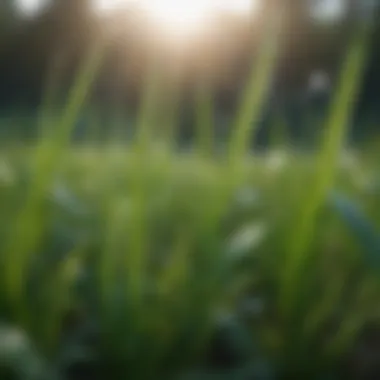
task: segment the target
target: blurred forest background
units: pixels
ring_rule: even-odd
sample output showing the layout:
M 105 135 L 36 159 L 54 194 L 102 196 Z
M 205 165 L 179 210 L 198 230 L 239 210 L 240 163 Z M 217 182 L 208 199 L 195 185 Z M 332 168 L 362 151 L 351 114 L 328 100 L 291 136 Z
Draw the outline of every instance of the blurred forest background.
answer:
M 138 103 L 144 78 L 153 55 L 159 53 L 169 75 L 181 77 L 179 98 L 182 106 L 184 136 L 190 137 L 191 113 L 185 111 L 190 108 L 196 86 L 205 78 L 212 81 L 215 99 L 215 109 L 218 120 L 227 120 L 232 114 L 251 67 L 261 37 L 265 29 L 267 7 L 283 6 L 285 10 L 285 21 L 282 27 L 281 40 L 281 54 L 276 70 L 267 107 L 264 111 L 258 141 L 265 144 L 270 134 L 270 127 L 274 118 L 279 117 L 286 121 L 287 129 L 294 140 L 304 141 L 313 134 L 310 128 L 318 128 L 318 124 L 306 123 L 306 118 L 314 115 L 317 120 L 327 104 L 349 40 L 358 22 L 370 22 L 374 24 L 371 43 L 371 52 L 359 97 L 357 101 L 352 131 L 355 141 L 380 131 L 380 1 L 373 0 L 261 0 L 255 14 L 243 22 L 236 16 L 221 13 L 215 16 L 207 34 L 192 43 L 175 46 L 158 41 L 157 33 L 144 22 L 142 15 L 132 9 L 124 12 L 115 12 L 101 17 L 93 11 L 91 0 L 52 0 L 38 12 L 27 16 L 20 11 L 17 0 L 0 0 L 0 117 L 5 118 L 12 113 L 25 118 L 36 113 L 40 106 L 47 87 L 53 76 L 63 99 L 79 65 L 94 42 L 106 38 L 110 41 L 105 61 L 92 93 L 91 103 L 102 114 L 114 114 L 116 106 L 132 114 Z M 34 134 L 29 124 L 27 134 Z

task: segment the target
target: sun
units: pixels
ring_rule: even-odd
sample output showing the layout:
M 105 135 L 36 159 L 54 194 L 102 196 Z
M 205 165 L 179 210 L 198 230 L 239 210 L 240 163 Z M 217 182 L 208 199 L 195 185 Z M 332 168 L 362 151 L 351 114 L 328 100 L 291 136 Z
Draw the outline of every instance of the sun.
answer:
M 207 21 L 215 12 L 219 11 L 228 12 L 236 14 L 247 15 L 256 8 L 259 0 L 93 0 L 94 8 L 101 15 L 114 10 L 122 6 L 130 5 L 138 8 L 148 16 L 151 23 L 159 27 L 160 29 L 168 31 L 172 34 L 177 35 L 189 34 L 199 31 L 207 25 Z
M 178 33 L 191 32 L 198 30 L 203 26 L 212 9 L 212 5 L 211 1 L 199 0 L 180 1 L 176 0 L 141 0 L 140 5 L 153 21 L 160 24 L 160 26 Z

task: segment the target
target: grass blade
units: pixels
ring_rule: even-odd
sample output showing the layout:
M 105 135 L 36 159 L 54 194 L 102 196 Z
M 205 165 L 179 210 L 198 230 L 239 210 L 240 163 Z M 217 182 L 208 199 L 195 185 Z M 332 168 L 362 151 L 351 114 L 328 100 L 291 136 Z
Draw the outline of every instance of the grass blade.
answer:
M 321 206 L 324 202 L 332 186 L 340 153 L 344 145 L 347 128 L 357 96 L 367 56 L 369 26 L 361 25 L 355 34 L 342 69 L 338 89 L 330 110 L 326 126 L 326 134 L 317 159 L 315 176 L 305 199 L 299 204 L 300 210 L 289 242 L 289 246 L 286 256 L 280 287 L 280 308 L 285 318 L 291 318 L 299 299 L 300 290 L 302 285 L 302 280 L 306 274 L 306 265 L 310 257 L 310 246 L 317 214 Z

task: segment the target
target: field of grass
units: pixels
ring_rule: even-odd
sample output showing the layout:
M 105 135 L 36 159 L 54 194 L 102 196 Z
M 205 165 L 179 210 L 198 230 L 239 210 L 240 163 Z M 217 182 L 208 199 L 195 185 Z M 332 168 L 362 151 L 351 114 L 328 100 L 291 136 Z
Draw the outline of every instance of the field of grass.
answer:
M 273 41 L 266 41 L 242 99 L 224 156 L 216 158 L 210 154 L 210 99 L 206 90 L 200 93 L 198 143 L 193 151 L 181 154 L 173 151 L 169 135 L 160 146 L 151 141 L 152 114 L 157 95 L 153 77 L 149 82 L 137 126 L 137 139 L 129 148 L 113 142 L 97 148 L 90 143 L 72 147 L 68 141 L 96 68 L 94 56 L 78 78 L 66 106 L 51 128 L 51 119 L 42 117 L 40 121 L 45 134 L 33 145 L 3 148 L 0 159 L 0 253 L 0 314 L 3 324 L 0 329 L 0 377 L 27 379 L 131 379 L 135 380 L 178 379 L 282 379 L 297 378 L 320 379 L 363 379 L 376 369 L 376 345 L 365 339 L 365 331 L 375 336 L 380 309 L 380 244 L 377 227 L 380 220 L 377 149 L 352 152 L 345 150 L 346 129 L 365 60 L 365 34 L 360 29 L 342 65 L 342 74 L 326 123 L 325 134 L 316 154 L 298 153 L 288 147 L 259 156 L 247 155 L 247 142 L 265 98 L 276 56 Z
M 240 168 L 241 179 L 231 188 L 231 177 L 227 176 L 225 165 L 193 154 L 171 156 L 164 150 L 150 151 L 149 161 L 142 161 L 140 156 L 115 147 L 102 151 L 87 146 L 66 151 L 47 191 L 40 196 L 28 196 L 30 166 L 34 151 L 10 151 L 2 154 L 0 170 L 2 211 L 1 226 L 3 253 L 2 314 L 5 319 L 2 346 L 9 338 L 11 347 L 1 347 L 2 353 L 15 350 L 18 369 L 28 369 L 25 360 L 40 359 L 75 372 L 83 370 L 88 378 L 98 365 L 105 371 L 103 377 L 147 379 L 168 378 L 196 365 L 207 372 L 218 371 L 232 379 L 246 379 L 267 370 L 311 376 L 336 368 L 337 360 L 349 354 L 357 335 L 366 324 L 376 322 L 378 317 L 379 283 L 376 268 L 380 268 L 376 226 L 380 221 L 376 165 L 353 153 L 342 156 L 334 190 L 323 203 L 307 247 L 307 260 L 299 260 L 298 287 L 292 290 L 292 309 L 283 303 L 286 270 L 289 262 L 289 246 L 302 230 L 299 217 L 301 200 L 309 197 L 315 172 L 315 158 L 284 151 L 248 159 Z M 22 327 L 34 346 L 29 353 L 19 346 L 26 337 L 19 336 L 16 327 Z

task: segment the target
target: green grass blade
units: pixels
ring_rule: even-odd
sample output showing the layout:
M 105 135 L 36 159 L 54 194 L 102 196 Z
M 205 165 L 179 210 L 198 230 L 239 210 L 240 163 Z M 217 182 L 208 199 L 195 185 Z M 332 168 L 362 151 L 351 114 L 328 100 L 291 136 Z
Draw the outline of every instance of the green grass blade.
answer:
M 210 83 L 206 80 L 198 85 L 196 95 L 196 102 L 195 109 L 196 115 L 197 145 L 197 149 L 199 153 L 202 157 L 208 157 L 212 154 L 214 139 L 214 115 L 213 102 L 212 87 Z
M 155 123 L 155 118 L 157 114 L 157 109 L 160 95 L 161 75 L 161 66 L 158 57 L 154 57 L 148 67 L 148 71 L 146 74 L 141 103 L 137 118 L 137 147 L 141 155 L 140 158 L 147 154 L 149 145 L 153 134 L 152 128 Z
M 325 200 L 333 184 L 338 159 L 344 145 L 347 128 L 357 96 L 366 60 L 368 47 L 368 26 L 360 25 L 359 30 L 355 34 L 342 69 L 337 92 L 332 104 L 326 125 L 326 133 L 317 161 L 316 173 L 305 199 L 299 205 L 300 211 L 291 236 L 283 270 L 283 276 L 280 286 L 280 307 L 285 318 L 290 318 L 298 301 L 298 297 L 302 284 L 302 278 L 307 275 L 305 266 L 310 258 L 310 245 L 315 225 L 315 221 L 318 211 Z
M 44 199 L 55 175 L 60 158 L 64 152 L 72 130 L 81 108 L 89 92 L 91 85 L 101 62 L 102 50 L 98 46 L 90 53 L 79 73 L 78 79 L 70 93 L 68 101 L 54 134 L 52 138 L 44 140 L 37 148 L 34 165 L 32 166 L 31 181 L 25 205 L 21 210 L 11 232 L 6 250 L 6 264 L 3 269 L 6 289 L 8 290 L 11 302 L 18 308 L 22 305 L 22 298 L 24 282 L 28 267 L 30 255 L 36 254 L 36 250 L 45 226 L 45 222 L 43 207 Z
M 234 170 L 235 164 L 240 162 L 247 152 L 247 150 L 252 142 L 251 138 L 260 117 L 270 90 L 270 86 L 277 60 L 278 54 L 278 44 L 281 22 L 281 17 L 276 13 L 272 19 L 268 20 L 268 30 L 261 44 L 257 60 L 254 65 L 252 70 L 244 93 L 237 112 L 236 118 L 232 127 L 232 135 L 229 144 L 229 161 L 232 166 L 230 170 Z

